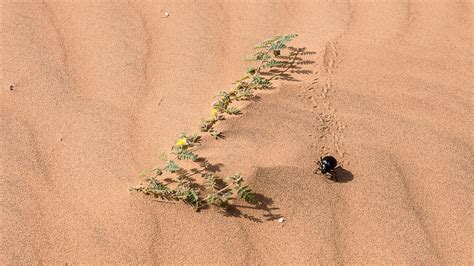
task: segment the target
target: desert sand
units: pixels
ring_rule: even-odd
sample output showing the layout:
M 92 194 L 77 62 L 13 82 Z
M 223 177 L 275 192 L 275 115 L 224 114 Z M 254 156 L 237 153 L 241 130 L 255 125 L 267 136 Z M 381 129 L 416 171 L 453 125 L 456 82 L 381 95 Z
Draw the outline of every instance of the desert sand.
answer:
M 473 152 L 472 2 L 436 1 L 293 1 L 102 1 L 2 1 L 2 70 L 0 103 L 1 243 L 0 263 L 237 263 L 334 263 L 473 264 L 472 194 Z M 214 208 L 198 212 L 181 202 L 160 202 L 141 194 L 128 192 L 128 188 L 141 182 L 138 173 L 159 163 L 159 155 L 173 144 L 180 131 L 197 132 L 201 118 L 208 116 L 214 96 L 240 78 L 249 64 L 244 59 L 259 41 L 286 32 L 300 35 L 289 45 L 306 50 L 301 56 L 305 61 L 283 79 L 276 80 L 271 90 L 259 92 L 260 100 L 244 104 L 242 115 L 227 119 L 219 125 L 226 139 L 216 141 L 206 135 L 197 151 L 213 163 L 221 176 L 240 171 L 264 201 L 258 207 L 238 206 L 226 213 Z M 342 182 L 334 182 L 314 173 L 315 161 L 325 154 L 333 155 L 343 164 Z

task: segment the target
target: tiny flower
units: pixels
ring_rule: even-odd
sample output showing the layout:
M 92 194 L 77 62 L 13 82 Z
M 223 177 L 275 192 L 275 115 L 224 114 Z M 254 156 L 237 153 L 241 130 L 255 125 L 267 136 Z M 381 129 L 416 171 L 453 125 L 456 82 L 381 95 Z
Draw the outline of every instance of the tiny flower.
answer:
M 217 117 L 219 113 L 218 109 L 214 108 L 213 108 L 211 112 L 212 117 Z
M 184 146 L 188 144 L 187 141 L 188 140 L 184 137 L 181 138 L 177 140 L 179 141 L 176 142 L 176 146 L 180 146 L 180 147 Z

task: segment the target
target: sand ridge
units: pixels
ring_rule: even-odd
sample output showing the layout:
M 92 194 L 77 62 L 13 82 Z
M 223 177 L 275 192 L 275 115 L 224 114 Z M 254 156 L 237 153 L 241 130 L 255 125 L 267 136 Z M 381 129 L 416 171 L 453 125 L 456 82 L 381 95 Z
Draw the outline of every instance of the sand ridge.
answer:
M 473 169 L 472 122 L 472 2 L 433 2 L 411 1 L 372 3 L 362 1 L 324 2 L 238 2 L 148 1 L 40 2 L 2 1 L 2 77 L 0 101 L 1 245 L 1 263 L 310 263 L 472 263 L 472 175 Z M 240 170 L 258 194 L 261 204 L 253 207 L 241 203 L 227 214 L 213 209 L 197 213 L 184 204 L 158 202 L 128 191 L 129 186 L 137 184 L 139 171 L 157 163 L 159 154 L 171 145 L 181 130 L 195 132 L 200 119 L 208 115 L 214 96 L 241 76 L 248 63 L 243 60 L 257 42 L 279 33 L 296 33 L 300 36 L 290 45 L 305 49 L 298 69 L 289 69 L 287 79 L 276 80 L 271 90 L 260 92 L 260 100 L 243 105 L 243 115 L 225 120 L 219 127 L 227 138 L 217 141 L 205 137 L 198 153 L 217 165 L 223 176 Z M 334 154 L 344 164 L 343 182 L 335 183 L 313 173 L 315 162 L 323 154 Z

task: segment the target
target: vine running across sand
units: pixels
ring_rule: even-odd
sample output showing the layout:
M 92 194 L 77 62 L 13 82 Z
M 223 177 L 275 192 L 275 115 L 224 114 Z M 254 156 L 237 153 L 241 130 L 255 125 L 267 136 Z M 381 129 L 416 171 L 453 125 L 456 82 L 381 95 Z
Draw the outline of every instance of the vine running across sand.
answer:
M 211 206 L 227 207 L 231 199 L 240 198 L 250 203 L 256 203 L 256 198 L 250 187 L 246 185 L 241 174 L 237 173 L 226 178 L 221 178 L 212 171 L 208 161 L 199 157 L 195 150 L 196 145 L 200 142 L 201 135 L 197 134 L 188 135 L 184 132 L 179 134 L 178 138 L 168 155 L 164 154 L 161 158 L 164 162 L 162 166 L 151 169 L 151 173 L 145 170 L 141 176 L 146 178 L 147 184 L 129 188 L 130 190 L 169 200 L 181 200 L 198 209 L 206 205 Z M 216 139 L 222 138 L 222 134 L 213 127 L 227 115 L 237 115 L 241 113 L 239 109 L 231 104 L 237 101 L 251 100 L 255 98 L 254 91 L 271 87 L 271 80 L 278 76 L 278 72 L 272 76 L 267 77 L 263 74 L 264 70 L 288 65 L 297 58 L 298 52 L 291 51 L 289 56 L 281 56 L 282 51 L 287 48 L 287 43 L 296 38 L 296 34 L 278 35 L 273 38 L 264 41 L 256 46 L 254 54 L 246 60 L 256 62 L 254 66 L 248 67 L 244 76 L 235 82 L 235 86 L 230 91 L 220 91 L 218 100 L 213 103 L 210 118 L 203 119 L 200 125 L 201 132 L 207 132 Z M 198 164 L 200 168 L 186 169 L 180 166 L 178 161 L 187 160 Z M 201 176 L 203 182 L 198 182 L 193 178 L 196 174 Z

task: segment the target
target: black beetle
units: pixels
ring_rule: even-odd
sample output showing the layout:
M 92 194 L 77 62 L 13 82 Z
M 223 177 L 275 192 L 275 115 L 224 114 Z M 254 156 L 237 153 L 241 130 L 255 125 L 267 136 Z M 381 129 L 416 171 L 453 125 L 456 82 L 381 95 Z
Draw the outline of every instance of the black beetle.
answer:
M 337 183 L 338 181 L 337 176 L 336 169 L 339 168 L 336 158 L 332 157 L 334 156 L 327 156 L 321 157 L 319 161 L 318 162 L 318 170 L 323 174 L 329 173 L 336 181 Z

